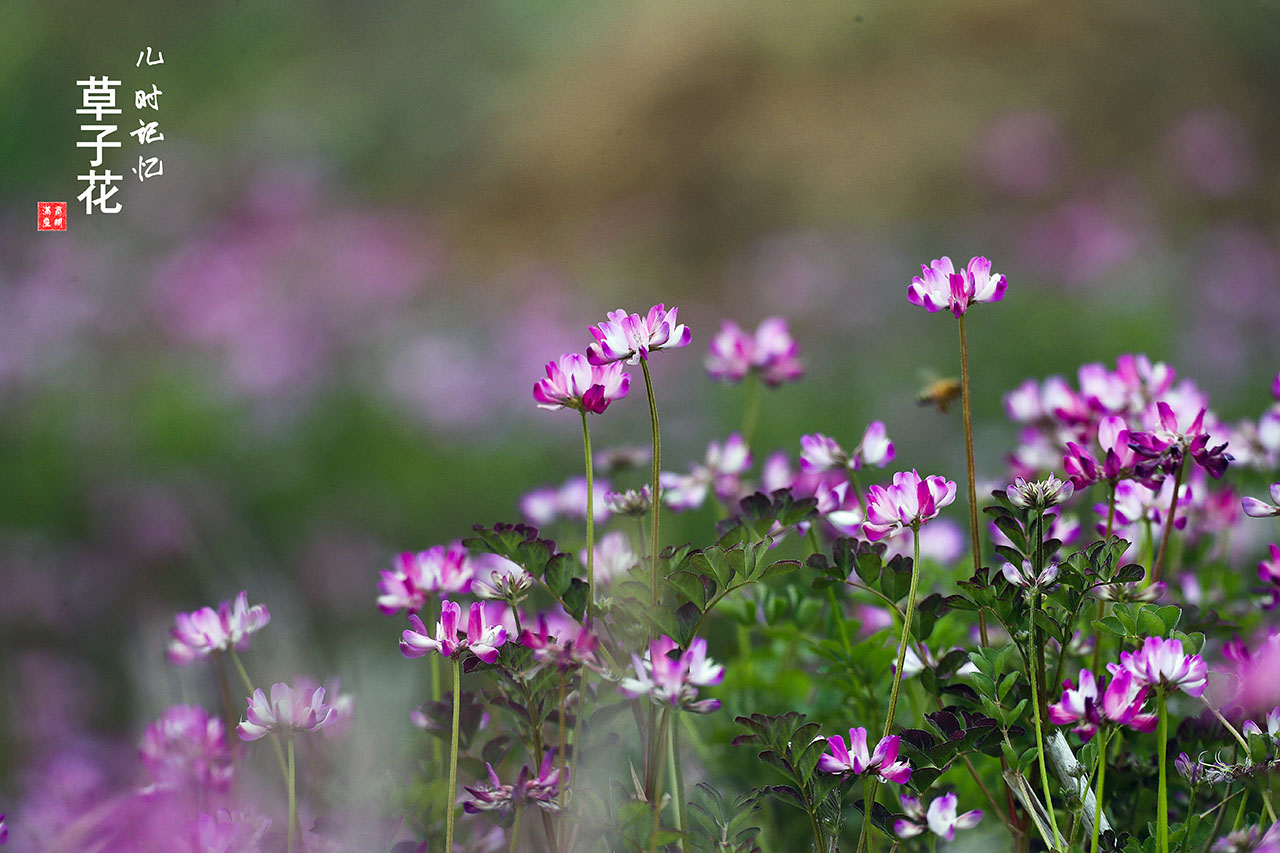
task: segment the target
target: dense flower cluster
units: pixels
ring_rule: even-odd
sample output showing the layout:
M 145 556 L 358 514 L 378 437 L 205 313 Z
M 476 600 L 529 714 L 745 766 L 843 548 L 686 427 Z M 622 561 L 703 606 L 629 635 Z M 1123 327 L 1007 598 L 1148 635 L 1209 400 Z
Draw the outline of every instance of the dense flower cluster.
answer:
M 434 633 L 430 634 L 421 619 L 415 613 L 409 616 L 411 627 L 403 631 L 400 643 L 401 653 L 408 658 L 416 658 L 434 652 L 450 658 L 463 653 L 470 653 L 486 663 L 492 663 L 497 659 L 498 649 L 507 642 L 507 630 L 503 625 L 493 623 L 482 602 L 472 602 L 469 612 L 465 638 L 459 638 L 461 609 L 457 602 L 441 600 L 441 616 Z
M 983 814 L 981 810 L 973 810 L 957 815 L 958 798 L 954 792 L 948 792 L 934 799 L 926 810 L 919 798 L 904 794 L 900 798 L 905 817 L 895 821 L 894 830 L 898 837 L 905 839 L 914 837 L 924 832 L 926 828 L 937 836 L 949 842 L 954 841 L 956 829 L 973 829 L 980 821 Z
M 972 304 L 1001 301 L 1008 286 L 1005 277 L 991 271 L 990 261 L 984 257 L 973 257 L 966 267 L 957 272 L 949 257 L 945 256 L 921 267 L 921 276 L 914 277 L 908 288 L 908 299 L 911 304 L 923 307 L 931 313 L 948 308 L 958 319 Z
M 803 368 L 798 358 L 798 345 L 789 333 L 786 320 L 781 317 L 770 317 L 761 322 L 753 335 L 746 333 L 734 322 L 727 320 L 722 323 L 721 330 L 711 340 L 706 365 L 709 375 L 714 379 L 730 382 L 741 381 L 748 373 L 755 372 L 768 387 L 775 387 L 787 381 L 795 381 L 803 377 Z
M 863 524 L 863 531 L 868 539 L 875 541 L 902 529 L 918 529 L 920 525 L 936 517 L 939 511 L 954 502 L 957 484 L 938 475 L 923 478 L 914 470 L 894 474 L 890 487 L 874 485 L 868 489 L 866 520 Z
M 708 713 L 720 708 L 721 702 L 717 699 L 697 700 L 698 688 L 718 684 L 724 679 L 724 668 L 707 657 L 707 641 L 696 637 L 685 651 L 673 656 L 680 646 L 666 635 L 651 641 L 644 657 L 632 654 L 634 677 L 623 678 L 619 685 L 621 692 L 630 697 L 648 696 L 652 702 L 698 713 Z
M 669 348 L 686 347 L 691 341 L 691 332 L 686 326 L 677 322 L 678 308 L 667 309 L 661 303 L 652 307 L 645 317 L 620 309 L 607 314 L 608 320 L 589 329 L 596 342 L 587 347 L 586 354 L 591 364 L 602 365 L 623 360 L 634 366 L 648 358 L 649 353 Z

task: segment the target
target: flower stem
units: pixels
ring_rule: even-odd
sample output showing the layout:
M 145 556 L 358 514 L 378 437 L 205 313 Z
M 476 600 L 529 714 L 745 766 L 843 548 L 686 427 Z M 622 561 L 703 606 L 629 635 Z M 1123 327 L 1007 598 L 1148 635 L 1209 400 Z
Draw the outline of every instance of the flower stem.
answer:
M 233 646 L 228 651 L 248 694 L 252 697 L 255 691 L 254 685 Z M 288 772 L 284 752 L 281 747 L 279 736 L 273 732 L 269 737 L 281 771 L 287 780 Z
M 1158 769 L 1159 775 L 1157 801 L 1157 848 L 1160 853 L 1169 853 L 1166 765 L 1167 737 L 1168 728 L 1166 695 L 1163 688 L 1157 688 L 1157 699 L 1158 729 L 1157 733 L 1158 749 Z
M 295 783 L 296 776 L 295 753 L 293 738 L 289 738 L 287 743 L 288 781 L 288 796 L 289 822 L 287 830 L 287 847 L 288 853 L 292 853 L 294 846 L 294 833 L 298 818 Z
M 558 796 L 558 804 L 562 809 L 567 788 L 568 767 L 566 732 L 566 693 L 569 674 L 563 672 L 560 684 L 559 693 L 558 721 L 559 725 L 559 744 L 561 768 L 560 782 Z
M 1185 457 L 1180 461 L 1176 471 L 1172 494 L 1159 547 L 1154 564 L 1151 576 L 1151 584 L 1160 581 L 1162 574 L 1164 560 L 1171 532 L 1174 527 L 1178 496 L 1185 468 Z
M 971 543 L 974 574 L 979 572 L 981 565 L 981 549 L 979 536 L 974 457 L 971 414 L 969 366 L 964 314 L 958 318 L 961 358 L 962 411 L 966 453 Z M 985 613 L 979 609 L 979 623 L 981 642 L 984 647 L 989 645 Z
M 1103 542 L 1108 542 L 1112 536 L 1115 513 L 1115 505 L 1117 485 L 1117 481 L 1111 479 L 1108 483 L 1108 511 L 1105 536 Z M 1091 671 L 1095 673 L 1099 672 L 1103 634 L 1102 629 L 1095 629 L 1094 636 L 1094 644 Z M 1098 599 L 1096 609 L 1096 621 L 1101 622 L 1106 616 L 1106 601 Z
M 512 827 L 510 831 L 510 837 L 508 849 L 508 853 L 513 853 L 517 850 L 520 824 L 522 813 L 521 807 L 517 805 L 514 811 L 514 818 Z
M 668 711 L 665 707 L 654 731 L 654 736 L 659 742 L 656 752 L 657 756 L 654 789 L 651 795 L 651 809 L 652 813 L 651 834 L 648 849 L 651 853 L 657 849 L 657 839 L 660 826 L 660 817 L 663 794 L 662 789 L 664 768 L 661 766 L 666 754 L 661 744 L 662 734 L 667 729 Z
M 857 853 L 861 853 L 868 849 L 871 821 L 871 815 L 876 793 L 876 777 L 872 774 L 868 774 L 864 779 L 864 791 L 863 824 Z
M 1091 853 L 1098 853 L 1099 848 L 1100 828 L 1102 822 L 1105 773 L 1107 762 L 1107 748 L 1109 744 L 1109 729 L 1103 726 L 1100 733 L 1098 769 L 1095 793 L 1095 808 L 1090 849 Z
M 594 498 L 593 463 L 589 430 L 586 410 L 582 409 L 581 413 L 583 432 L 587 495 L 586 520 L 586 553 L 588 590 L 586 611 L 588 622 L 594 617 L 595 607 L 594 594 Z
M 1030 639 L 1033 646 L 1027 660 L 1032 670 L 1029 681 L 1031 685 L 1033 714 L 1035 723 L 1038 766 L 1044 798 L 1044 804 L 1050 820 L 1054 849 L 1061 849 L 1061 838 L 1056 822 L 1055 810 L 1052 802 L 1049 780 L 1044 758 L 1044 741 L 1042 729 L 1039 691 L 1037 686 L 1039 677 L 1036 664 L 1038 656 L 1034 647 L 1036 634 L 1034 617 L 1039 605 L 1039 590 L 1033 592 L 1030 611 Z
M 684 853 L 688 850 L 685 833 L 688 827 L 687 808 L 685 801 L 683 771 L 679 746 L 679 731 L 680 717 L 679 710 L 675 709 L 671 714 L 670 719 L 669 759 L 673 778 L 673 786 L 676 799 L 678 828 L 682 833 L 680 841 L 680 850 Z
M 645 381 L 651 419 L 652 441 L 652 479 L 651 486 L 652 498 L 651 553 L 652 579 L 651 604 L 656 607 L 658 603 L 660 587 L 659 570 L 659 529 L 661 498 L 660 475 L 660 428 L 649 368 L 646 359 L 641 359 L 641 365 Z
M 913 538 L 913 553 L 912 574 L 908 597 L 907 607 L 903 623 L 903 629 L 899 646 L 899 651 L 882 738 L 888 736 L 892 728 L 900 689 L 906 652 L 910 637 L 910 630 L 915 608 L 919 575 L 919 552 L 920 544 L 919 525 L 912 526 Z
M 748 372 L 746 379 L 746 384 L 743 421 L 741 430 L 744 443 L 750 448 L 758 420 L 760 404 L 760 390 L 761 382 L 756 372 L 753 370 Z
M 461 660 L 456 657 L 452 659 L 453 669 L 452 724 L 448 788 L 449 792 L 446 816 L 446 841 L 444 850 L 453 851 L 454 820 L 457 778 L 457 769 L 459 745 L 460 707 L 460 690 Z

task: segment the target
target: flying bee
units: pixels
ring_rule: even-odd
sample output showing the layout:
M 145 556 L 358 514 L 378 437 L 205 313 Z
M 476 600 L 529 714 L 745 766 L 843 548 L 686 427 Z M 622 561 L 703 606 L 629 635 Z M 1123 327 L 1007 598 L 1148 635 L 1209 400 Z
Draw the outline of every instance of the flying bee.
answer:
M 947 378 L 929 377 L 917 396 L 917 402 L 921 405 L 935 405 L 939 412 L 946 413 L 951 403 L 960 398 L 962 391 L 962 386 L 959 378 Z

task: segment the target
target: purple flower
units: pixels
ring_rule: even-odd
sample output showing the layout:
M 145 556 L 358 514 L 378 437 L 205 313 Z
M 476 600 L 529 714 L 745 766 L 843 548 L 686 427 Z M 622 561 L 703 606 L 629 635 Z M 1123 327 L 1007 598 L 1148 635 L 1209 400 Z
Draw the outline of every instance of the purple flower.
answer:
M 904 839 L 914 837 L 924 832 L 926 826 L 933 833 L 949 842 L 953 841 L 956 829 L 971 829 L 979 823 L 983 814 L 980 810 L 972 810 L 957 816 L 958 798 L 954 792 L 949 792 L 934 799 L 926 811 L 918 798 L 908 795 L 901 795 L 901 801 L 906 818 L 897 820 L 894 825 L 895 834 Z
M 1207 409 L 1201 408 L 1185 432 L 1179 429 L 1178 419 L 1169 403 L 1161 399 L 1157 404 L 1160 428 L 1130 434 L 1130 447 L 1149 461 L 1137 463 L 1136 474 L 1140 480 L 1153 487 L 1167 473 L 1171 472 L 1180 464 L 1185 454 L 1190 454 L 1196 463 L 1216 479 L 1221 477 L 1233 457 L 1225 451 L 1226 442 L 1209 448 L 1208 443 L 1210 436 L 1203 426 Z
M 922 479 L 914 469 L 910 471 L 894 473 L 890 487 L 872 485 L 867 492 L 867 520 L 863 525 L 863 532 L 869 540 L 876 541 L 904 528 L 918 529 L 920 525 L 936 517 L 940 510 L 955 500 L 956 484 L 938 475 L 933 475 Z
M 639 490 L 629 489 L 623 492 L 606 491 L 604 495 L 604 505 L 608 512 L 617 515 L 643 516 L 650 511 L 652 504 L 652 497 L 649 485 L 645 484 Z
M 802 435 L 801 469 L 807 474 L 817 474 L 836 469 L 860 470 L 865 464 L 883 467 L 893 460 L 895 453 L 893 442 L 888 439 L 884 423 L 880 421 L 874 421 L 867 428 L 860 443 L 852 453 L 844 451 L 834 439 L 821 434 Z
M 216 612 L 208 606 L 193 612 L 176 614 L 175 626 L 170 633 L 173 638 L 167 649 L 168 660 L 176 665 L 186 665 L 197 659 L 206 657 L 213 652 L 231 650 L 242 651 L 248 648 L 250 636 L 270 622 L 270 615 L 265 605 L 247 605 L 247 591 L 241 591 L 233 602 L 222 602 Z
M 1066 502 L 1075 491 L 1070 481 L 1063 481 L 1050 474 L 1044 480 L 1029 482 L 1019 476 L 1007 490 L 1008 499 L 1013 505 L 1022 508 L 1034 508 L 1041 509 Z
M 585 520 L 587 504 L 586 477 L 579 476 L 568 479 L 559 488 L 543 487 L 527 493 L 520 501 L 520 510 L 530 524 L 541 527 L 551 524 L 561 518 Z M 592 501 L 593 507 L 593 520 L 599 525 L 608 519 L 610 511 L 605 501 L 605 496 L 610 488 L 609 482 L 602 478 L 595 478 L 593 485 Z
M 622 575 L 640 562 L 639 557 L 632 548 L 630 538 L 625 532 L 615 530 L 603 536 L 596 544 L 594 550 L 594 579 L 597 584 L 609 583 L 615 576 Z M 586 548 L 579 552 L 580 561 L 585 567 L 586 561 Z
M 1065 690 L 1059 702 L 1048 706 L 1049 720 L 1058 726 L 1078 723 L 1074 729 L 1086 742 L 1092 738 L 1103 718 L 1121 725 L 1127 725 L 1140 732 L 1152 732 L 1158 722 L 1156 715 L 1142 713 L 1142 708 L 1148 693 L 1148 687 L 1136 679 L 1126 670 L 1118 671 L 1099 702 L 1101 684 L 1090 670 L 1081 670 L 1079 689 L 1075 688 L 1070 680 L 1064 682 Z
M 526 628 L 519 638 L 520 644 L 530 649 L 537 666 L 554 665 L 563 673 L 584 666 L 594 669 L 598 663 L 594 654 L 599 642 L 588 628 L 579 624 L 563 613 L 539 614 L 536 631 Z
M 471 585 L 471 593 L 479 598 L 492 600 L 519 601 L 526 595 L 533 583 L 533 577 L 517 564 L 498 555 L 483 554 L 473 558 L 477 576 Z
M 377 605 L 384 614 L 391 615 L 403 608 L 413 614 L 421 609 L 429 595 L 447 595 L 469 591 L 475 574 L 473 562 L 461 541 L 456 541 L 447 546 L 435 546 L 419 553 L 403 552 L 395 558 L 392 571 L 382 571 Z
M 264 849 L 261 845 L 272 823 L 271 819 L 261 815 L 219 809 L 215 817 L 206 813 L 201 813 L 195 824 L 195 839 L 192 848 L 193 853 L 245 853 Z
M 620 309 L 607 314 L 608 320 L 589 329 L 596 342 L 587 347 L 586 354 L 591 364 L 602 365 L 625 360 L 628 364 L 637 365 L 653 351 L 687 346 L 691 340 L 691 333 L 686 326 L 677 323 L 677 308 L 666 309 L 660 302 L 651 308 L 646 318 Z
M 718 499 L 727 502 L 737 499 L 742 488 L 741 475 L 751 466 L 752 458 L 749 450 L 740 433 L 732 433 L 723 444 L 715 441 L 709 443 L 704 463 L 692 465 L 689 474 L 661 472 L 662 497 L 670 507 L 678 511 L 697 509 L 705 500 L 709 489 L 713 488 Z
M 463 805 L 465 811 L 470 814 L 486 811 L 498 811 L 505 814 L 526 804 L 533 804 L 546 811 L 554 813 L 560 810 L 558 800 L 561 781 L 561 769 L 554 760 L 554 753 L 549 750 L 544 754 L 537 777 L 530 778 L 529 766 L 522 767 L 515 785 L 504 785 L 490 763 L 486 762 L 490 785 L 464 786 L 474 799 L 464 800 Z
M 559 360 L 548 362 L 545 369 L 547 377 L 534 384 L 533 395 L 540 408 L 554 411 L 563 408 L 602 414 L 612 402 L 626 396 L 629 389 L 630 377 L 621 363 L 591 364 L 583 354 L 570 353 L 561 356 Z
M 923 307 L 931 313 L 947 308 L 958 318 L 974 303 L 1000 301 L 1005 293 L 1006 281 L 1003 275 L 992 273 L 990 261 L 984 257 L 973 257 L 966 268 L 957 273 L 949 257 L 945 256 L 921 267 L 922 275 L 914 278 L 908 288 L 908 299 L 911 304 Z
M 1247 516 L 1258 518 L 1280 516 L 1280 482 L 1275 482 L 1270 485 L 1270 496 L 1273 503 L 1268 504 L 1256 498 L 1250 497 L 1243 498 L 1241 502 L 1242 509 Z
M 443 600 L 441 604 L 441 614 L 434 636 L 428 635 L 426 626 L 416 614 L 411 614 L 409 618 L 412 627 L 403 631 L 400 646 L 402 654 L 408 658 L 417 658 L 434 651 L 449 658 L 469 651 L 485 663 L 494 664 L 498 655 L 497 649 L 507 642 L 507 630 L 503 625 L 491 622 L 483 602 L 473 602 L 470 607 L 465 640 L 458 637 L 461 607 L 455 602 Z
M 631 698 L 647 695 L 655 704 L 664 704 L 698 713 L 708 713 L 719 708 L 721 703 L 716 698 L 697 701 L 698 687 L 720 684 L 724 677 L 724 669 L 706 656 L 706 639 L 695 637 L 687 650 L 674 658 L 670 655 L 680 647 L 669 637 L 664 635 L 652 641 L 643 658 L 638 655 L 632 655 L 635 678 L 623 678 L 619 685 L 620 692 Z
M 336 711 L 325 702 L 325 688 L 317 687 L 296 690 L 286 683 L 279 682 L 272 685 L 270 701 L 261 689 L 257 689 L 249 699 L 246 717 L 239 725 L 237 730 L 241 739 L 245 741 L 257 740 L 270 732 L 288 738 L 300 732 L 314 732 L 335 722 Z
M 140 748 L 141 759 L 155 781 L 154 789 L 181 789 L 192 787 L 198 790 L 228 791 L 233 773 L 230 751 L 225 737 L 223 721 L 197 706 L 175 705 L 166 710 L 160 719 L 148 726 L 143 735 Z
M 847 748 L 842 735 L 827 737 L 828 746 L 818 761 L 817 769 L 829 773 L 859 775 L 865 772 L 870 772 L 893 783 L 904 784 L 909 780 L 912 770 L 905 760 L 898 760 L 900 737 L 895 735 L 882 738 L 872 752 L 868 752 L 867 734 L 864 727 L 849 728 L 849 743 Z
M 1238 830 L 1218 839 L 1211 849 L 1213 853 L 1280 853 L 1280 822 L 1276 822 L 1264 833 L 1259 825 L 1245 830 Z
M 1280 546 L 1275 543 L 1269 543 L 1270 558 L 1261 560 L 1258 566 L 1258 577 L 1271 586 L 1267 591 L 1271 598 L 1270 604 L 1265 605 L 1265 609 L 1270 610 L 1275 609 L 1280 602 Z
M 780 317 L 770 317 L 761 322 L 753 336 L 749 335 L 731 321 L 724 321 L 720 331 L 710 342 L 706 368 L 713 379 L 732 382 L 739 381 L 754 370 L 768 387 L 776 387 L 786 381 L 798 380 L 803 374 L 803 368 L 797 357 L 798 346 L 789 333 L 786 321 Z
M 1109 664 L 1108 669 L 1115 676 L 1123 670 L 1132 674 L 1136 682 L 1144 686 L 1162 686 L 1170 690 L 1180 690 L 1194 697 L 1203 695 L 1207 680 L 1207 666 L 1199 654 L 1185 654 L 1180 640 L 1149 637 L 1144 640 L 1142 648 L 1134 652 L 1122 652 L 1120 664 Z
M 1005 579 L 1011 584 L 1023 589 L 1045 589 L 1049 587 L 1059 574 L 1059 567 L 1057 563 L 1053 562 L 1043 568 L 1040 573 L 1036 575 L 1030 560 L 1023 559 L 1021 567 L 1016 567 L 1012 564 L 1007 562 L 1003 564 L 1002 573 Z
M 7 842 L 9 833 L 5 814 L 0 814 L 0 844 L 3 844 Z

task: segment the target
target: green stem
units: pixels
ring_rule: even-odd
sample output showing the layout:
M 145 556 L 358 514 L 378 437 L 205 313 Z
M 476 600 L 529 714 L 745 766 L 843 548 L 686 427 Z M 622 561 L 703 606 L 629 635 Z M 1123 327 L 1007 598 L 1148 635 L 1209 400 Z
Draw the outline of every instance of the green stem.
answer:
M 687 842 L 685 834 L 688 826 L 687 807 L 685 800 L 683 771 L 681 758 L 682 754 L 679 749 L 679 736 L 680 714 L 678 708 L 671 713 L 670 726 L 669 753 L 668 758 L 672 772 L 677 809 L 677 827 L 681 832 L 680 849 L 683 853 L 687 853 Z
M 1039 677 L 1036 664 L 1038 654 L 1033 647 L 1027 659 L 1032 671 L 1030 679 L 1032 694 L 1032 703 L 1035 727 L 1038 764 L 1044 798 L 1044 804 L 1050 820 L 1054 849 L 1061 849 L 1061 838 L 1056 821 L 1055 809 L 1052 802 L 1049 780 L 1044 757 L 1044 742 L 1042 728 L 1039 691 L 1037 686 Z M 1039 593 L 1038 588 L 1032 595 L 1029 623 L 1031 641 L 1034 647 L 1036 632 L 1034 617 L 1039 605 Z
M 1151 575 L 1151 583 L 1157 582 L 1161 579 L 1164 560 L 1172 530 L 1175 525 L 1178 496 L 1185 468 L 1185 456 L 1177 467 L 1170 505 L 1166 514 L 1164 529 L 1162 533 L 1160 544 Z
M 295 827 L 298 821 L 298 816 L 295 785 L 296 772 L 294 743 L 291 737 L 287 740 L 288 792 L 289 823 L 287 831 L 287 847 L 288 853 L 292 853 L 294 847 Z
M 1102 727 L 1100 734 L 1098 770 L 1095 794 L 1095 809 L 1090 849 L 1091 853 L 1098 853 L 1099 848 L 1100 828 L 1102 821 L 1105 772 L 1107 764 L 1107 750 L 1109 734 L 1108 728 Z
M 564 781 L 568 779 L 568 767 L 566 729 L 566 699 L 567 685 L 569 676 L 566 672 L 562 676 L 559 690 L 558 725 L 561 771 L 558 798 L 558 804 L 563 807 L 567 786 Z
M 215 669 L 220 696 L 223 707 L 224 725 L 228 735 L 236 730 L 239 718 L 234 708 L 222 652 L 219 650 L 214 652 Z
M 442 694 L 441 670 L 440 659 L 438 655 L 433 654 L 429 656 L 430 696 L 433 705 L 440 702 Z M 430 744 L 433 772 L 437 771 L 442 757 L 442 747 L 439 739 L 433 737 Z M 440 614 L 440 605 L 438 600 L 432 600 L 429 604 L 428 618 L 424 622 L 429 626 L 434 625 L 438 622 Z
M 517 805 L 514 812 L 514 818 L 512 827 L 510 831 L 510 837 L 508 849 L 508 853 L 513 853 L 517 850 L 519 830 L 522 813 L 521 807 Z
M 913 557 L 911 582 L 909 590 L 907 608 L 903 623 L 903 630 L 899 646 L 899 651 L 882 738 L 888 736 L 892 728 L 902 677 L 906 651 L 910 636 L 910 630 L 914 612 L 918 586 L 919 572 L 919 527 L 918 523 L 912 527 L 913 537 Z
M 660 824 L 660 817 L 662 801 L 663 768 L 661 765 L 666 753 L 661 744 L 662 735 L 667 729 L 668 711 L 665 707 L 657 724 L 655 736 L 659 741 L 657 752 L 657 762 L 655 788 L 651 798 L 651 809 L 652 813 L 651 834 L 648 848 L 651 853 L 657 849 L 657 841 Z
M 816 853 L 827 853 L 824 835 L 821 831 L 816 815 L 812 810 L 807 810 L 815 840 L 815 849 Z
M 645 382 L 651 420 L 652 440 L 652 480 L 651 484 L 652 500 L 651 546 L 652 583 L 651 603 L 655 608 L 658 604 L 660 587 L 659 568 L 659 530 L 661 497 L 660 474 L 660 428 L 650 373 L 646 359 L 640 359 Z
M 233 646 L 228 651 L 240 677 L 251 698 L 255 691 L 254 685 Z M 282 774 L 287 780 L 288 772 L 284 752 L 280 744 L 280 739 L 277 734 L 271 733 L 268 738 L 272 744 L 275 755 Z
M 586 532 L 586 551 L 588 591 L 587 600 L 587 616 L 589 622 L 593 619 L 595 610 L 594 590 L 594 498 L 593 463 L 589 430 L 586 409 L 580 411 L 582 421 L 587 489 Z
M 868 774 L 864 779 L 864 797 L 863 822 L 858 849 L 858 853 L 863 853 L 867 850 L 870 836 L 871 814 L 876 795 L 876 784 L 877 780 L 874 774 Z
M 1108 543 L 1112 535 L 1115 513 L 1115 504 L 1117 484 L 1116 480 L 1109 480 L 1108 485 L 1108 512 L 1106 526 L 1106 533 L 1103 541 Z M 1101 649 L 1103 638 L 1103 632 L 1099 629 L 1095 629 L 1094 638 L 1094 645 L 1091 671 L 1095 673 L 1099 672 L 1101 657 Z M 1096 621 L 1100 622 L 1106 617 L 1106 602 L 1099 597 L 1096 608 Z
M 444 850 L 453 851 L 454 823 L 459 743 L 460 711 L 460 687 L 461 665 L 460 657 L 452 658 L 453 668 L 452 723 L 450 754 L 447 809 L 446 816 L 446 841 Z
M 1169 853 L 1166 760 L 1168 724 L 1165 690 L 1157 687 L 1157 700 L 1158 728 L 1157 734 L 1158 748 L 1158 770 L 1159 774 L 1157 800 L 1157 843 L 1159 853 Z
M 761 382 L 756 372 L 752 370 L 747 373 L 743 421 L 741 430 L 744 443 L 750 448 L 753 439 L 758 419 L 760 404 L 760 390 Z
M 972 560 L 974 573 L 978 573 L 981 566 L 981 551 L 979 535 L 971 412 L 971 399 L 967 342 L 964 314 L 958 318 L 961 355 L 962 410 L 966 452 Z M 981 644 L 985 647 L 989 645 L 985 615 L 984 611 L 979 610 L 979 621 Z

